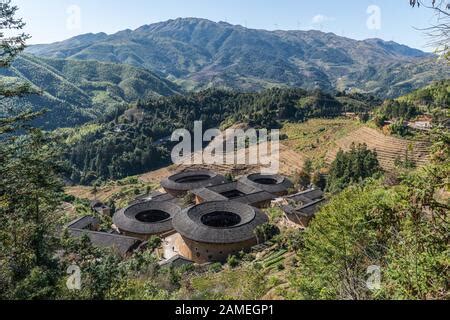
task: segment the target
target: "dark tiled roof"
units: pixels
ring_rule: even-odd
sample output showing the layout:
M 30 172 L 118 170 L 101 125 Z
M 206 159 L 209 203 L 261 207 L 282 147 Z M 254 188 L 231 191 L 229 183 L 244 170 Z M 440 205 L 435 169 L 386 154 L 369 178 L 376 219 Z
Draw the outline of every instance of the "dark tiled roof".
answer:
M 85 234 L 89 238 L 93 246 L 103 248 L 111 248 L 124 257 L 128 253 L 136 249 L 142 241 L 135 238 L 101 232 L 96 232 L 87 230 L 73 229 L 69 229 L 69 233 L 74 237 L 83 237 Z
M 313 189 L 302 192 L 286 197 L 286 199 L 305 203 L 309 203 L 322 198 L 324 197 L 324 194 L 322 190 L 318 189 Z
M 320 208 L 325 202 L 325 199 L 319 199 L 302 206 L 296 207 L 290 205 L 282 206 L 283 211 L 287 214 L 290 215 L 296 215 L 303 216 L 307 217 L 314 216 Z
M 256 193 L 262 191 L 262 190 L 253 186 L 239 182 L 230 182 L 232 183 L 227 183 L 215 186 L 209 187 L 207 188 L 217 193 L 224 193 L 230 191 L 237 190 L 242 193 L 246 195 Z
M 174 217 L 173 222 L 174 227 L 182 236 L 194 241 L 206 243 L 225 244 L 235 243 L 249 240 L 255 237 L 254 231 L 257 226 L 268 222 L 267 216 L 257 209 L 248 205 L 232 201 L 218 201 L 214 202 L 207 202 L 187 209 Z M 202 217 L 213 212 L 226 212 L 235 214 L 240 217 L 240 222 L 234 226 L 221 228 L 207 226 L 202 221 Z
M 205 188 L 193 190 L 192 193 L 200 197 L 205 201 L 225 201 L 230 200 L 245 204 L 251 205 L 274 199 L 276 196 L 272 194 L 257 188 L 256 187 L 239 182 L 232 182 L 228 183 L 219 185 Z M 224 195 L 228 192 L 232 192 L 236 191 L 241 194 L 230 199 Z
M 170 266 L 179 267 L 183 265 L 191 264 L 195 263 L 194 262 L 180 255 L 175 255 L 175 256 L 167 260 L 161 262 L 158 264 L 162 267 Z
M 140 203 L 145 202 L 151 201 L 160 202 L 172 202 L 177 203 L 178 199 L 171 195 L 167 193 L 162 193 L 158 191 L 154 191 L 147 195 L 143 195 L 139 196 L 133 201 L 129 203 L 129 206 Z
M 239 182 L 258 188 L 264 191 L 276 194 L 286 192 L 293 187 L 292 182 L 288 179 L 282 176 L 278 175 L 267 175 L 255 174 L 251 174 L 243 177 L 239 180 Z M 267 184 L 259 183 L 258 180 L 273 180 L 274 184 Z
M 92 216 L 86 216 L 77 219 L 71 222 L 67 225 L 67 228 L 72 229 L 90 229 L 92 226 L 97 225 L 101 222 L 96 218 Z
M 181 208 L 177 205 L 169 201 L 164 202 L 162 201 L 148 201 L 138 203 L 121 210 L 116 213 L 113 218 L 113 222 L 120 230 L 136 234 L 147 235 L 151 235 L 163 233 L 172 230 L 172 220 L 175 215 L 181 212 Z M 139 221 L 136 217 L 141 213 L 150 211 L 161 211 L 167 214 L 168 218 L 162 221 L 152 223 Z
M 172 201 L 176 199 L 175 197 L 167 193 L 161 193 L 161 194 L 156 196 L 152 198 L 152 201 L 163 202 L 168 201 Z
M 217 193 L 208 188 L 202 188 L 200 189 L 196 189 L 191 191 L 193 194 L 201 198 L 206 201 L 225 201 L 229 199 Z
M 232 200 L 234 201 L 250 205 L 253 205 L 267 201 L 270 201 L 276 198 L 276 196 L 268 192 L 264 191 L 259 192 L 241 197 Z
M 184 191 L 188 191 L 204 187 L 217 185 L 226 182 L 226 179 L 222 176 L 213 172 L 205 170 L 200 170 L 198 171 L 187 171 L 176 174 L 161 181 L 161 186 L 167 190 Z M 197 177 L 205 176 L 210 177 L 204 180 L 189 182 L 189 178 Z
M 137 201 L 145 201 L 154 200 L 154 198 L 158 197 L 164 194 L 158 191 L 153 191 L 148 194 L 139 195 L 139 196 L 134 199 Z
M 101 201 L 97 200 L 94 200 L 90 202 L 91 209 L 92 208 L 100 207 L 104 205 Z

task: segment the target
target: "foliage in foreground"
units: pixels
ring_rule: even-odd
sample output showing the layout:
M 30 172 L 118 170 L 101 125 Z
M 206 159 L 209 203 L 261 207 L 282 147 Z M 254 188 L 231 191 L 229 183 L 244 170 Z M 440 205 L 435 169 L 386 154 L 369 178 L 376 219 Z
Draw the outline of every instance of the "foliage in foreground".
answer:
M 382 180 L 369 182 L 363 186 L 352 186 L 333 199 L 318 215 L 304 235 L 304 245 L 299 252 L 299 266 L 291 280 L 291 293 L 288 298 L 314 299 L 449 299 L 448 287 L 449 249 L 447 245 L 449 237 L 448 203 L 437 200 L 435 195 L 444 190 L 448 191 L 448 165 L 427 167 L 404 177 L 401 185 L 386 187 Z M 377 265 L 381 268 L 381 288 L 375 291 L 368 290 L 366 284 L 368 266 Z

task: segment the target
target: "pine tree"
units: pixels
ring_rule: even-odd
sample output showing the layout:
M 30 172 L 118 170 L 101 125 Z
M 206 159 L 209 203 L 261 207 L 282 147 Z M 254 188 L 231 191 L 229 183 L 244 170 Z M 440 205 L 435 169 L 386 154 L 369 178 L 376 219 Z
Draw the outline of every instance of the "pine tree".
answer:
M 55 163 L 52 145 L 41 131 L 31 128 L 28 123 L 38 116 L 38 113 L 26 112 L 0 118 L 0 280 L 0 299 L 42 298 L 51 298 L 57 272 L 53 258 L 57 242 L 55 237 L 57 233 L 56 226 L 57 219 L 56 214 L 62 192 L 53 164 Z M 24 26 L 23 20 L 15 18 L 17 7 L 11 5 L 11 1 L 1 1 L 0 6 L 0 67 L 7 68 L 17 54 L 23 51 L 28 34 L 20 34 L 16 36 L 5 37 L 2 30 L 21 30 Z M 31 91 L 29 85 L 21 85 L 15 88 L 0 87 L 0 102 L 4 97 L 23 96 Z

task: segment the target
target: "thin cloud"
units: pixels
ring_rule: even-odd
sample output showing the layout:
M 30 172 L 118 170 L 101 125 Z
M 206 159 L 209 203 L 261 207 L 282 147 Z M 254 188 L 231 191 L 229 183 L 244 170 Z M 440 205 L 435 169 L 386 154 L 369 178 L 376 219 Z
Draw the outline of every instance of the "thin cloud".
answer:
M 312 19 L 312 24 L 316 25 L 318 24 L 322 24 L 326 22 L 332 21 L 335 19 L 322 14 L 316 14 Z

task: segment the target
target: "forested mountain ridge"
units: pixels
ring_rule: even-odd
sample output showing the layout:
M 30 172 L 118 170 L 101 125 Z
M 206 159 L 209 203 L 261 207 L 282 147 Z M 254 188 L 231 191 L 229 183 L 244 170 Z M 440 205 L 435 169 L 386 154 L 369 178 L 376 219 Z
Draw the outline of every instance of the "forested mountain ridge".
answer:
M 392 124 L 391 129 L 404 136 L 410 134 L 404 122 L 416 119 L 427 120 L 432 120 L 434 126 L 441 127 L 448 127 L 449 119 L 450 97 L 450 80 L 437 81 L 427 86 L 414 91 L 406 95 L 393 99 L 387 99 L 380 107 L 375 110 L 377 125 L 381 127 L 389 120 Z
M 150 100 L 132 107 L 108 122 L 101 121 L 96 125 L 73 130 L 60 131 L 61 136 L 67 143 L 63 150 L 65 162 L 66 174 L 75 183 L 90 184 L 111 179 L 121 179 L 128 176 L 139 174 L 170 164 L 170 150 L 173 145 L 165 140 L 174 130 L 182 128 L 192 130 L 194 121 L 202 120 L 204 128 L 225 128 L 237 123 L 248 123 L 251 127 L 280 128 L 282 121 L 300 122 L 313 118 L 331 118 L 339 116 L 344 112 L 366 113 L 382 102 L 374 97 L 355 94 L 346 94 L 340 93 L 333 95 L 318 91 L 308 91 L 301 89 L 271 89 L 256 93 L 245 93 L 233 91 L 209 89 L 205 91 Z
M 104 33 L 83 35 L 53 44 L 31 46 L 27 52 L 40 56 L 57 58 L 85 60 L 90 59 L 118 63 L 124 63 L 154 71 L 182 85 L 188 89 L 202 89 L 212 87 L 221 87 L 245 90 L 255 90 L 276 86 L 292 86 L 310 89 L 319 88 L 327 90 L 354 88 L 386 97 L 397 96 L 424 85 L 432 79 L 448 78 L 450 72 L 447 66 L 437 62 L 433 55 L 392 42 L 388 42 L 378 39 L 358 41 L 319 31 L 271 31 L 250 29 L 222 22 L 216 23 L 205 19 L 187 18 L 177 19 L 143 26 L 135 30 L 126 30 L 110 35 Z
M 31 83 L 38 95 L 32 95 L 7 99 L 2 99 L 0 107 L 0 114 L 7 114 L 11 111 L 16 113 L 26 109 L 37 111 L 44 109 L 49 110 L 33 124 L 48 130 L 62 127 L 69 127 L 79 125 L 109 114 L 115 114 L 118 108 L 125 108 L 131 103 L 141 99 L 148 99 L 152 97 L 172 95 L 183 92 L 178 86 L 164 79 L 149 71 L 124 64 L 105 63 L 96 61 L 84 61 L 43 58 L 27 55 L 21 55 L 16 60 L 10 69 L 0 69 L 0 82 L 2 86 L 15 85 L 22 83 Z
M 445 79 L 447 80 L 438 81 L 400 97 L 396 100 L 417 106 L 428 106 L 446 109 L 450 109 L 450 79 Z

